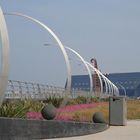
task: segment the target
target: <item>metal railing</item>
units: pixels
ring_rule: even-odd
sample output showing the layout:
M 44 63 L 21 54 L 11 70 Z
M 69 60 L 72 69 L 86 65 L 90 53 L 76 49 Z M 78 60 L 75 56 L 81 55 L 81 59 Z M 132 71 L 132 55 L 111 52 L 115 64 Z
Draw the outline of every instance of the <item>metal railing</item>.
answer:
M 41 84 L 37 83 L 27 82 L 11 80 L 9 80 L 7 90 L 5 94 L 5 99 L 22 99 L 20 100 L 26 99 L 30 99 L 43 100 L 52 97 L 59 98 L 63 98 L 65 95 L 65 88 L 58 87 L 46 85 Z M 69 98 L 75 98 L 79 96 L 89 97 L 89 93 L 88 91 L 76 90 L 73 89 L 71 92 L 72 93 Z
M 8 84 L 7 90 L 5 94 L 5 99 L 36 99 L 40 100 L 51 97 L 55 97 L 59 98 L 64 97 L 65 91 L 65 89 L 60 87 L 50 86 L 37 83 L 27 82 L 11 80 L 10 81 L 9 79 Z

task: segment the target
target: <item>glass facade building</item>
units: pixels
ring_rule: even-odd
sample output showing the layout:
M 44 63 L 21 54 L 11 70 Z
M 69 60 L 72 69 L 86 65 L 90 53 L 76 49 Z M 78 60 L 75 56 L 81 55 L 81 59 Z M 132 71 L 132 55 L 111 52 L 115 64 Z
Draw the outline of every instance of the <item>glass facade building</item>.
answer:
M 105 75 L 105 76 L 117 86 L 120 92 L 120 95 L 125 95 L 125 94 L 129 97 L 140 97 L 140 72 L 134 72 L 130 73 L 112 73 Z M 72 89 L 80 90 L 84 90 L 88 91 L 90 89 L 90 85 L 89 81 L 90 83 L 89 76 L 87 75 L 73 75 L 72 78 Z M 104 86 L 104 81 L 103 84 Z

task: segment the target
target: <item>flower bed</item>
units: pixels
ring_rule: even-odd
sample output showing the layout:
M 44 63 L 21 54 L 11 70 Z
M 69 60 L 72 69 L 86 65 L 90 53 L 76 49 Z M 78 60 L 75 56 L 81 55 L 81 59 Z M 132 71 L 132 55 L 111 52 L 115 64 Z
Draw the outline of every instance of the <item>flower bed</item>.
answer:
M 102 102 L 98 103 L 84 104 L 71 105 L 68 105 L 64 107 L 60 108 L 57 109 L 57 114 L 55 118 L 55 120 L 68 121 L 73 121 L 88 122 L 92 121 L 92 117 L 94 110 L 99 110 L 101 106 L 102 108 L 103 106 L 107 107 L 108 105 L 108 103 L 106 102 Z M 43 118 L 40 112 L 27 112 L 26 117 L 28 119 L 35 119 L 39 120 L 43 119 Z
M 106 102 L 99 102 L 99 103 L 83 104 L 73 105 L 69 105 L 62 108 L 57 109 L 58 112 L 56 118 L 55 116 L 55 120 L 70 121 L 88 122 L 92 122 L 92 117 L 94 113 L 94 112 L 99 111 L 102 109 L 100 108 L 105 108 L 106 112 L 108 111 L 108 103 Z M 107 112 L 106 114 L 108 114 Z

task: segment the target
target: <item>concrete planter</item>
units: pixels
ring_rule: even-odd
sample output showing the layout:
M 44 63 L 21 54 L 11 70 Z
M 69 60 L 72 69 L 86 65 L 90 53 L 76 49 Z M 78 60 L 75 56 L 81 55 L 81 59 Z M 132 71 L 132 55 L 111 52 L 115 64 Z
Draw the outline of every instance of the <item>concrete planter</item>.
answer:
M 19 139 L 26 140 L 37 139 L 56 138 L 64 137 L 77 136 L 91 134 L 103 131 L 107 129 L 108 127 L 108 125 L 104 123 L 89 123 L 71 122 L 53 121 L 52 119 L 51 121 L 45 120 L 28 120 L 24 119 L 8 118 L 0 118 L 0 139 L 3 140 L 21 140 Z

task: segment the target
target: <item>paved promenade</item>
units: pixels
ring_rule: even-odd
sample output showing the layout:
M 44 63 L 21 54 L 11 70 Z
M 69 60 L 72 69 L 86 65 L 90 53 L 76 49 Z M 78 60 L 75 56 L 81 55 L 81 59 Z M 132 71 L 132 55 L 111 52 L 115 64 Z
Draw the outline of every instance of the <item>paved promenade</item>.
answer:
M 90 135 L 81 136 L 77 137 L 59 138 L 55 139 L 48 139 L 51 140 L 140 140 L 140 120 L 132 120 L 127 122 L 127 126 L 110 126 L 110 128 L 105 131 L 98 133 Z

